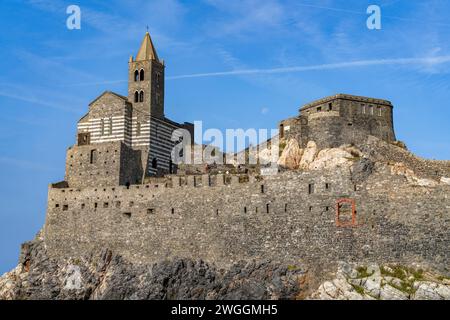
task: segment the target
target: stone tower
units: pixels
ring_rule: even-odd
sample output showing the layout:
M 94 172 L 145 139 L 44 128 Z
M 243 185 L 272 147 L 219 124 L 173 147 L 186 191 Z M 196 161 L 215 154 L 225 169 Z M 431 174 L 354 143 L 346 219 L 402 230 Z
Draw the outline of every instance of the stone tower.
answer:
M 164 118 L 164 61 L 160 61 L 157 54 L 149 33 L 147 32 L 145 35 L 135 59 L 131 56 L 129 61 L 128 98 L 131 103 L 133 103 L 134 111 L 136 111 L 138 120 L 144 116 L 146 121 L 151 113 L 152 117 Z
M 344 144 L 358 144 L 364 142 L 369 135 L 374 136 L 387 142 L 392 142 L 396 140 L 394 129 L 393 116 L 393 106 L 390 101 L 368 97 L 364 97 L 346 94 L 337 94 L 337 95 L 326 97 L 307 104 L 300 108 L 298 116 L 285 120 L 280 123 L 280 138 L 295 138 L 304 149 L 309 141 L 314 141 L 321 149 L 338 147 Z

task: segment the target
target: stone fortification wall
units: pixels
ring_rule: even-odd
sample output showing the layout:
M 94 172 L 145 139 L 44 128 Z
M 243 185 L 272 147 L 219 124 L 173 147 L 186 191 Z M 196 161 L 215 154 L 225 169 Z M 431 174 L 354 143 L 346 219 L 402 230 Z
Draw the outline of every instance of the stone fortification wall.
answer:
M 316 265 L 331 265 L 340 260 L 363 262 L 423 262 L 441 269 L 448 268 L 450 240 L 448 229 L 450 221 L 449 186 L 440 185 L 425 192 L 406 187 L 403 177 L 392 176 L 385 172 L 373 174 L 355 186 L 352 173 L 347 169 L 340 168 L 326 172 L 286 172 L 265 178 L 242 176 L 174 176 L 162 184 L 139 185 L 127 187 L 120 186 L 77 189 L 61 188 L 50 188 L 47 219 L 44 230 L 45 242 L 50 253 L 61 256 L 76 256 L 93 249 L 107 247 L 134 262 L 151 262 L 175 256 L 201 258 L 224 267 L 239 260 L 268 258 L 294 264 L 306 262 Z M 356 199 L 356 227 L 337 227 L 335 219 L 336 200 L 343 197 Z M 367 181 L 378 188 L 367 188 Z M 397 190 L 393 197 L 388 190 Z

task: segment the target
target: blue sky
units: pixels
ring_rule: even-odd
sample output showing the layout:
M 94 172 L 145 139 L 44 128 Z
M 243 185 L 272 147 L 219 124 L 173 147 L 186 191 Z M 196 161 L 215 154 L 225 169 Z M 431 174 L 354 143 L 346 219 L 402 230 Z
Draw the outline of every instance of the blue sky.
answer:
M 166 115 L 177 121 L 203 120 L 203 128 L 275 128 L 279 120 L 295 115 L 301 105 L 315 99 L 338 93 L 346 93 L 387 99 L 393 102 L 397 137 L 406 142 L 410 150 L 425 158 L 450 159 L 450 25 L 448 19 L 450 1 L 446 0 L 322 0 L 263 1 L 255 0 L 151 1 L 137 0 L 117 1 L 4 0 L 0 4 L 0 167 L 0 274 L 16 265 L 20 243 L 31 239 L 44 223 L 48 183 L 63 180 L 66 148 L 75 142 L 76 121 L 87 111 L 87 104 L 106 89 L 126 95 L 127 62 L 130 55 L 135 55 L 148 25 L 159 56 L 166 60 Z M 66 25 L 66 7 L 72 4 L 81 6 L 81 30 L 67 30 Z M 380 5 L 382 12 L 382 30 L 368 30 L 366 9 L 371 4 Z

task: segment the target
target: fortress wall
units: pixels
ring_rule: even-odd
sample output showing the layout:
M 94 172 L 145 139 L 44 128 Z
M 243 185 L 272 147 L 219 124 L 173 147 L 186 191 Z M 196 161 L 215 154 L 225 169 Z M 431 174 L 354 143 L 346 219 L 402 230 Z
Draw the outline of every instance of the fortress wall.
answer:
M 449 192 L 438 192 L 432 195 L 419 195 L 400 197 L 393 202 L 385 193 L 355 191 L 348 169 L 331 172 L 288 172 L 247 183 L 239 183 L 237 179 L 223 179 L 221 175 L 215 176 L 211 187 L 205 186 L 210 183 L 208 176 L 197 176 L 179 177 L 166 185 L 158 185 L 105 188 L 67 189 L 49 189 L 48 213 L 44 231 L 45 242 L 50 254 L 74 257 L 93 249 L 107 247 L 123 255 L 134 262 L 150 262 L 176 256 L 200 258 L 224 267 L 241 259 L 265 259 L 280 260 L 294 265 L 304 262 L 319 266 L 330 266 L 338 260 L 361 262 L 404 262 L 421 261 L 442 269 L 449 265 L 448 249 L 450 245 L 449 235 L 443 231 L 449 226 L 449 199 L 443 196 Z M 337 227 L 335 223 L 335 201 L 344 196 L 355 198 L 357 205 L 357 227 Z M 220 185 L 227 180 L 234 185 Z M 313 182 L 313 194 L 308 193 Z

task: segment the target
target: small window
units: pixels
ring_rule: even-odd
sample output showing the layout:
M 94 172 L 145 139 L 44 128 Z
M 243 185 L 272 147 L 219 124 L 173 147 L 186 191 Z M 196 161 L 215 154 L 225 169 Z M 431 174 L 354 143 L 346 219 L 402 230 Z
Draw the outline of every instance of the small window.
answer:
M 317 107 L 317 111 L 319 112 L 322 111 L 322 107 Z
M 144 71 L 145 70 L 141 69 L 139 79 L 141 80 L 139 81 L 144 81 Z
M 174 214 L 175 212 L 174 208 L 171 208 L 171 214 Z
M 264 185 L 261 185 L 261 193 L 265 193 L 265 190 Z
M 134 95 L 134 101 L 135 103 L 139 102 L 139 94 L 137 90 Z
M 90 164 L 92 164 L 96 163 L 97 159 L 97 151 L 98 150 L 94 149 L 92 151 L 91 149 L 90 158 Z
M 333 108 L 332 103 L 329 103 L 328 106 L 328 110 L 331 111 L 332 111 Z
M 139 102 L 144 102 L 144 91 L 141 91 L 139 94 Z
M 244 207 L 244 213 L 247 213 L 247 207 Z
M 136 83 L 139 79 L 139 71 L 137 70 L 135 70 L 134 75 L 134 80 Z
M 59 204 L 55 204 L 55 208 L 59 208 Z
M 154 209 L 152 208 L 148 208 L 147 210 L 147 214 L 154 214 Z
M 61 210 L 66 211 L 68 210 L 68 205 L 66 204 L 67 205 L 63 205 L 63 209 Z
M 266 213 L 269 213 L 270 211 L 270 205 L 268 204 L 266 204 Z
M 84 209 L 85 208 L 85 204 L 83 202 L 81 205 L 81 209 Z
M 311 182 L 308 186 L 308 192 L 309 194 L 313 194 L 314 192 L 314 184 L 312 183 Z
M 131 218 L 131 212 L 124 212 L 123 215 L 128 218 Z
M 285 214 L 288 210 L 288 204 L 285 204 L 284 209 Z
M 329 183 L 325 183 L 325 189 L 328 190 L 330 189 L 330 184 Z
M 313 207 L 311 205 L 309 208 L 310 213 L 311 212 L 313 211 Z
M 108 202 L 104 202 L 103 207 L 104 208 L 108 208 L 109 207 L 109 203 Z

